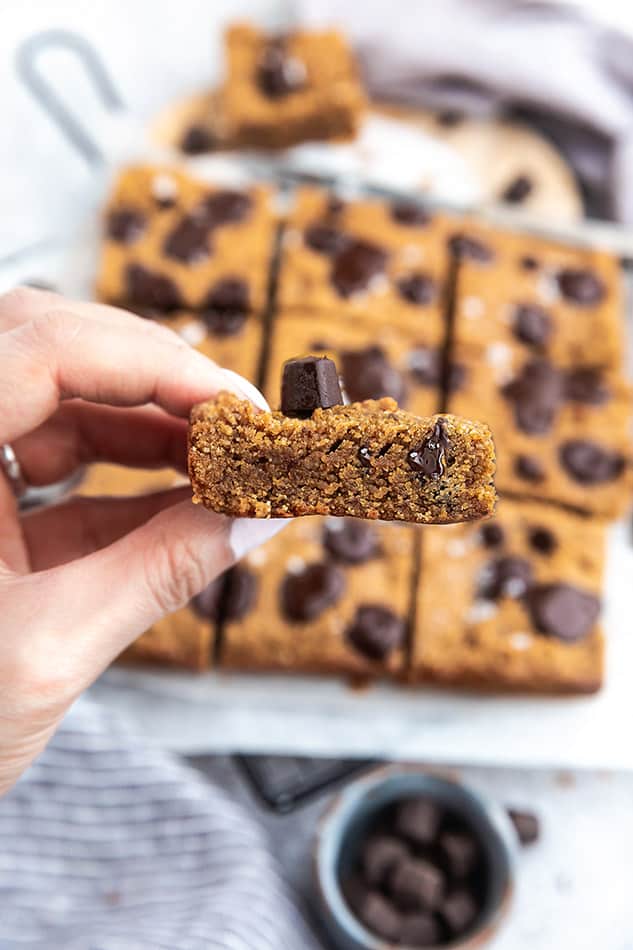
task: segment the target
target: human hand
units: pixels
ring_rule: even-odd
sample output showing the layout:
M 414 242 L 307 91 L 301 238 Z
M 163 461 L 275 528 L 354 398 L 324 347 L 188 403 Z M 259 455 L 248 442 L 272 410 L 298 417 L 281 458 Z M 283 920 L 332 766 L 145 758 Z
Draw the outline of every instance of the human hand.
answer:
M 278 526 L 271 522 L 251 522 L 246 533 L 241 523 L 191 504 L 189 487 L 132 498 L 76 498 L 59 505 L 21 516 L 7 479 L 0 475 L 0 794 L 9 788 L 45 745 L 69 705 L 128 644 L 164 614 L 179 608 L 250 548 L 273 534 Z M 177 335 L 155 323 L 111 307 L 67 301 L 54 294 L 19 289 L 0 298 L 0 444 L 12 443 L 27 482 L 39 486 L 65 478 L 85 462 L 103 460 L 141 467 L 169 466 L 185 471 L 187 418 L 191 406 L 225 388 L 266 407 L 261 394 L 246 380 L 217 366 L 182 342 Z

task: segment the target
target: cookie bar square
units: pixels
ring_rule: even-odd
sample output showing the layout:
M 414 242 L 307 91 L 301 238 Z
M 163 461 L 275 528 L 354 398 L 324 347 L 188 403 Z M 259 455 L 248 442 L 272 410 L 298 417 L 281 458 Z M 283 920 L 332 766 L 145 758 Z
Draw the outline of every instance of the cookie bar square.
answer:
M 173 314 L 160 318 L 160 322 L 174 331 L 197 350 L 223 367 L 238 373 L 255 384 L 258 384 L 259 368 L 264 337 L 264 323 L 254 314 L 219 314 L 208 311 L 203 313 L 177 311 Z
M 282 310 L 331 312 L 343 322 L 350 319 L 360 319 L 371 326 L 399 326 L 422 334 L 431 346 L 441 344 L 445 336 L 445 306 L 451 257 L 445 237 L 451 228 L 452 219 L 445 214 L 431 213 L 420 206 L 407 203 L 363 200 L 345 201 L 321 189 L 305 188 L 297 191 L 295 208 L 290 212 L 284 233 L 278 287 L 278 306 Z
M 438 683 L 549 692 L 590 692 L 599 689 L 603 675 L 603 639 L 599 621 L 605 535 L 603 523 L 542 504 L 515 502 L 502 498 L 495 518 L 479 526 L 460 525 L 439 529 L 431 527 L 422 532 L 422 563 L 417 595 L 416 626 L 413 639 L 412 667 L 415 678 Z
M 519 346 L 502 342 L 491 342 L 487 346 L 457 347 L 453 356 L 461 370 L 461 386 L 450 395 L 449 408 L 454 413 L 468 412 L 473 418 L 489 423 L 497 449 L 497 485 L 501 491 L 545 499 L 608 517 L 615 517 L 628 505 L 631 485 L 631 449 L 630 438 L 631 388 L 617 373 L 582 367 L 565 369 L 545 358 L 532 355 Z
M 123 305 L 150 315 L 185 309 L 204 311 L 258 313 L 263 309 L 267 298 L 268 274 L 276 225 L 271 188 L 254 186 L 239 190 L 216 186 L 190 176 L 174 168 L 142 165 L 127 168 L 120 174 L 105 212 L 103 246 L 96 293 L 104 301 Z
M 225 621 L 221 633 L 220 664 L 223 668 L 347 674 L 396 674 L 403 668 L 417 533 L 407 526 L 372 524 L 354 519 L 308 518 L 295 521 L 264 546 L 250 553 L 239 567 L 250 575 L 251 602 L 239 619 Z
M 159 665 L 202 671 L 210 667 L 216 630 L 214 624 L 198 616 L 192 608 L 188 606 L 163 618 L 147 631 L 124 651 L 117 662 L 134 664 Z
M 357 131 L 366 103 L 353 55 L 344 37 L 335 30 L 319 31 L 298 30 L 270 36 L 245 22 L 230 27 L 225 35 L 226 79 L 221 91 L 221 112 L 226 134 L 236 145 L 269 148 L 284 148 L 302 141 L 352 137 Z

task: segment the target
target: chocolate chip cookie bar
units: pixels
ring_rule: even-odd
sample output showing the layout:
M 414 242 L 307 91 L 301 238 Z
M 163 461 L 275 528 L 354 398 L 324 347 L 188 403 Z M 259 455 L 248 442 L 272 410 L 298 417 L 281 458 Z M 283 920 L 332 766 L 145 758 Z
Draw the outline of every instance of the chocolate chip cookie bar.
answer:
M 345 201 L 322 190 L 306 188 L 298 190 L 295 208 L 290 212 L 284 234 L 278 289 L 278 307 L 285 311 L 297 310 L 308 314 L 312 311 L 325 312 L 337 316 L 341 323 L 351 319 L 362 320 L 365 325 L 401 327 L 420 332 L 430 345 L 441 345 L 445 337 L 444 309 L 451 256 L 445 239 L 452 227 L 452 219 L 411 203 L 375 201 Z
M 478 526 L 451 526 L 441 530 L 430 527 L 423 532 L 422 570 L 417 595 L 416 627 L 413 640 L 412 665 L 414 675 L 424 681 L 549 692 L 589 692 L 599 689 L 603 674 L 603 643 L 600 620 L 605 531 L 603 523 L 545 505 L 513 502 L 505 498 L 500 501 L 496 518 Z
M 463 412 L 490 425 L 497 448 L 497 485 L 501 491 L 546 499 L 607 517 L 616 517 L 628 505 L 631 481 L 630 412 L 631 386 L 616 373 L 583 366 L 564 369 L 544 356 L 533 355 L 520 346 L 501 342 L 493 342 L 484 347 L 463 347 L 455 349 L 455 357 L 462 368 L 461 386 L 450 395 L 449 411 L 459 414 Z
M 141 165 L 125 169 L 118 178 L 105 214 L 105 231 L 97 290 L 100 299 L 151 315 L 191 309 L 210 315 L 238 312 L 257 313 L 263 309 L 267 295 L 269 267 L 276 224 L 271 202 L 272 190 L 261 185 L 241 190 L 216 187 L 173 168 Z
M 226 79 L 221 91 L 221 114 L 226 136 L 238 147 L 283 148 L 308 140 L 352 137 L 357 131 L 366 103 L 353 55 L 344 37 L 335 30 L 319 31 L 298 30 L 276 35 L 267 35 L 248 23 L 231 25 L 226 34 Z
M 228 515 L 258 517 L 290 517 L 319 514 L 422 523 L 447 523 L 483 518 L 494 510 L 494 451 L 488 426 L 451 416 L 420 418 L 399 409 L 392 398 L 343 405 L 335 364 L 325 358 L 310 357 L 287 362 L 283 370 L 281 412 L 260 412 L 251 403 L 226 392 L 192 409 L 189 433 L 189 468 L 194 502 Z
M 407 634 L 416 531 L 407 526 L 379 525 L 353 519 L 307 518 L 293 522 L 264 546 L 250 553 L 237 568 L 241 575 L 241 588 L 248 592 L 237 617 L 232 610 L 221 628 L 220 665 L 224 668 L 351 674 L 398 673 L 403 667 Z

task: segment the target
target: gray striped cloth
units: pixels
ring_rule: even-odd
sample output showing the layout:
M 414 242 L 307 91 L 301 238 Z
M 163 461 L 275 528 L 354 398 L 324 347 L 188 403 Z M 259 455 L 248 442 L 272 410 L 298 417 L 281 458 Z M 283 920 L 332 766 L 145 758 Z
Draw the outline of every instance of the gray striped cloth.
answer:
M 11 792 L 0 801 L 0 949 L 27 948 L 52 950 L 316 950 L 316 945 L 281 878 L 261 831 L 247 814 L 217 789 L 163 751 L 131 736 L 123 721 L 84 698 L 77 703 L 42 756 Z

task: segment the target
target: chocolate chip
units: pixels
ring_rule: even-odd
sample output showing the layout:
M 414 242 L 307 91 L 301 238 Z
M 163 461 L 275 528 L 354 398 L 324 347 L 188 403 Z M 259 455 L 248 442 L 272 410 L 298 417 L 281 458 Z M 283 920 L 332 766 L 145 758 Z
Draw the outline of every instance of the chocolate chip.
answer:
M 565 442 L 560 446 L 559 453 L 561 464 L 570 476 L 580 484 L 593 485 L 613 481 L 620 477 L 625 467 L 625 459 L 620 453 L 603 447 L 593 441 L 577 439 Z
M 531 564 L 523 558 L 515 556 L 504 556 L 489 562 L 483 569 L 480 580 L 480 596 L 486 599 L 495 600 L 505 597 L 520 598 L 525 594 L 531 583 L 533 575 Z
M 396 282 L 397 289 L 401 297 L 411 303 L 422 306 L 430 304 L 437 297 L 437 286 L 435 281 L 427 275 L 419 272 L 417 272 L 401 278 Z
M 596 596 L 566 583 L 534 585 L 526 596 L 526 604 L 534 625 L 539 632 L 567 642 L 574 642 L 583 638 L 590 632 L 597 620 L 600 612 L 600 601 Z
M 454 234 L 448 241 L 448 247 L 453 256 L 459 260 L 463 260 L 467 259 L 482 263 L 490 262 L 493 258 L 494 254 L 491 248 L 483 242 L 466 234 Z
M 167 312 L 183 307 L 183 302 L 178 287 L 170 278 L 152 271 L 138 264 L 129 264 L 126 271 L 127 297 L 131 304 L 154 309 L 160 312 Z
M 186 216 L 179 223 L 166 237 L 163 244 L 163 252 L 167 256 L 189 265 L 197 263 L 209 257 L 210 252 L 209 227 L 206 221 L 198 217 Z
M 565 394 L 568 400 L 584 404 L 601 405 L 610 400 L 611 392 L 600 370 L 593 368 L 579 368 L 568 372 L 565 381 Z
M 326 255 L 335 255 L 341 252 L 347 244 L 349 240 L 346 234 L 336 227 L 325 224 L 321 224 L 317 223 L 310 226 L 304 231 L 304 243 L 313 250 Z
M 452 877 L 462 879 L 466 877 L 473 871 L 479 856 L 479 847 L 475 838 L 467 832 L 447 831 L 441 834 L 438 841 L 438 848 L 448 873 Z
M 323 562 L 317 562 L 304 566 L 299 572 L 288 573 L 282 583 L 280 593 L 282 610 L 285 616 L 292 621 L 303 622 L 311 621 L 321 614 L 324 610 L 338 602 L 345 588 L 345 578 L 343 572 L 336 566 Z
M 344 297 L 348 297 L 367 289 L 372 280 L 384 272 L 387 261 L 387 253 L 377 245 L 366 241 L 356 240 L 350 242 L 342 251 L 335 256 L 331 276 L 331 280 L 338 293 Z
M 345 639 L 362 654 L 372 660 L 383 660 L 394 650 L 403 645 L 405 636 L 405 622 L 388 608 L 380 605 L 363 605 L 358 608 L 352 622 L 345 631 Z
M 289 55 L 283 44 L 278 42 L 273 42 L 265 47 L 258 62 L 256 72 L 256 83 L 263 94 L 269 98 L 277 99 L 299 90 L 306 84 L 306 70 L 304 64 L 294 56 Z
M 390 941 L 395 941 L 399 939 L 401 927 L 401 917 L 390 901 L 378 892 L 367 892 L 355 910 L 360 920 L 368 929 L 380 937 Z
M 397 907 L 403 910 L 432 910 L 440 904 L 444 890 L 444 876 L 440 869 L 426 860 L 409 857 L 404 857 L 397 862 L 389 877 L 389 891 Z
M 489 522 L 482 525 L 479 530 L 479 536 L 484 546 L 488 548 L 494 548 L 499 547 L 504 543 L 505 535 L 501 525 L 494 522 Z
M 550 338 L 552 330 L 552 322 L 549 313 L 543 308 L 535 304 L 522 304 L 515 307 L 513 322 L 513 335 L 522 342 L 538 347 L 544 347 Z
M 455 891 L 446 898 L 440 908 L 440 913 L 453 936 L 465 933 L 477 917 L 478 913 L 478 906 L 472 894 L 463 888 Z
M 521 174 L 511 181 L 501 194 L 501 200 L 507 203 L 516 204 L 521 203 L 530 195 L 533 190 L 533 182 L 527 175 Z
M 557 539 L 550 529 L 543 527 L 536 527 L 529 530 L 528 538 L 530 546 L 539 553 L 545 555 L 550 555 L 555 551 L 558 546 Z
M 543 481 L 545 477 L 545 472 L 541 462 L 535 456 L 520 455 L 515 458 L 514 468 L 516 475 L 520 478 L 528 482 L 537 483 Z
M 523 255 L 519 260 L 519 264 L 522 269 L 530 271 L 536 270 L 540 267 L 538 260 L 534 257 L 530 255 Z
M 240 619 L 250 611 L 255 603 L 257 591 L 257 579 L 254 573 L 241 565 L 237 565 L 227 572 L 222 599 L 222 619 L 232 621 Z
M 421 846 L 430 844 L 436 836 L 442 816 L 441 810 L 435 802 L 426 798 L 416 798 L 402 801 L 397 807 L 394 817 L 394 831 L 404 837 L 415 845 Z
M 369 468 L 371 465 L 371 453 L 369 449 L 365 446 L 361 446 L 358 450 L 357 454 L 360 462 L 362 466 Z
M 515 828 L 520 841 L 522 845 L 527 845 L 536 842 L 540 836 L 540 824 L 537 815 L 531 812 L 512 808 L 508 808 L 507 813 Z
M 412 350 L 409 356 L 409 367 L 411 374 L 417 383 L 428 387 L 439 386 L 442 380 L 443 368 L 443 356 L 440 348 L 435 348 L 419 346 Z
M 405 393 L 405 382 L 402 375 L 390 364 L 384 351 L 378 346 L 370 346 L 365 349 L 340 352 L 340 363 L 343 386 L 351 402 L 358 402 L 368 399 L 379 399 L 386 396 L 394 398 L 397 402 L 401 402 Z
M 413 947 L 434 947 L 442 942 L 442 929 L 437 919 L 431 913 L 419 912 L 417 913 L 403 915 L 400 933 L 400 941 L 402 945 Z
M 245 281 L 240 278 L 225 278 L 215 284 L 207 297 L 200 315 L 210 332 L 218 336 L 229 336 L 238 333 L 241 329 L 245 322 L 250 310 L 249 289 Z
M 544 359 L 534 359 L 525 364 L 517 377 L 504 387 L 503 394 L 513 402 L 515 420 L 518 428 L 529 434 L 542 434 L 550 430 L 564 395 L 564 380 L 561 372 Z
M 560 271 L 557 278 L 559 287 L 563 296 L 576 305 L 589 307 L 598 304 L 605 296 L 606 290 L 602 279 L 588 269 L 579 269 L 569 268 Z
M 106 225 L 107 236 L 112 240 L 124 244 L 130 244 L 135 242 L 142 234 L 146 227 L 147 223 L 145 215 L 141 212 L 137 210 L 129 208 L 123 208 L 111 211 L 107 218 Z
M 385 884 L 390 873 L 399 861 L 408 855 L 408 850 L 405 844 L 396 837 L 388 835 L 374 835 L 368 839 L 363 848 L 361 859 L 361 863 L 364 879 L 370 887 L 380 887 Z
M 192 124 L 185 132 L 180 143 L 180 147 L 183 152 L 194 155 L 204 153 L 210 151 L 216 146 L 217 142 L 211 131 L 202 125 L 198 124 Z
M 326 208 L 326 213 L 335 216 L 341 214 L 345 207 L 345 202 L 338 195 L 332 194 L 328 197 Z
M 343 403 L 337 370 L 333 361 L 325 357 L 308 356 L 304 358 L 287 360 L 283 367 L 281 389 L 281 410 L 284 415 L 299 418 L 308 418 L 318 408 L 326 409 Z
M 445 470 L 446 452 L 450 445 L 442 420 L 438 420 L 435 424 L 432 432 L 420 446 L 409 451 L 407 455 L 407 461 L 411 469 L 421 477 L 436 480 L 442 477 Z
M 240 191 L 225 190 L 217 191 L 206 198 L 196 210 L 195 217 L 206 223 L 209 228 L 215 228 L 230 223 L 235 223 L 245 220 L 251 212 L 253 203 L 250 196 Z
M 192 598 L 191 603 L 192 608 L 198 616 L 204 619 L 216 622 L 220 619 L 220 611 L 221 599 L 225 584 L 225 575 L 221 575 L 210 583 L 197 595 Z
M 423 226 L 428 224 L 430 220 L 430 216 L 427 210 L 416 204 L 405 201 L 395 201 L 390 205 L 391 217 L 400 224 L 408 226 Z
M 358 564 L 363 563 L 377 556 L 380 552 L 380 542 L 375 527 L 359 519 L 340 519 L 327 522 L 324 532 L 323 544 L 327 551 L 336 559 L 347 564 Z

